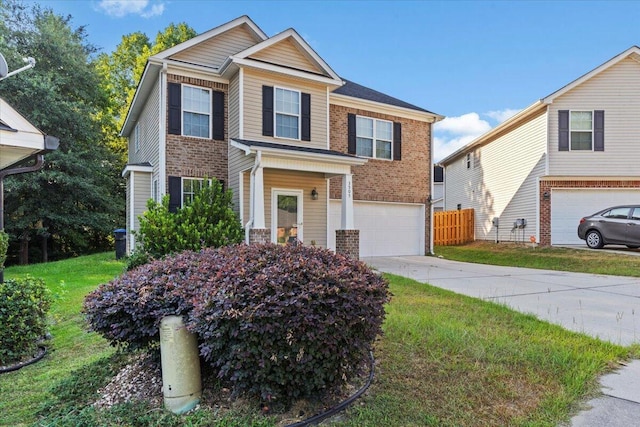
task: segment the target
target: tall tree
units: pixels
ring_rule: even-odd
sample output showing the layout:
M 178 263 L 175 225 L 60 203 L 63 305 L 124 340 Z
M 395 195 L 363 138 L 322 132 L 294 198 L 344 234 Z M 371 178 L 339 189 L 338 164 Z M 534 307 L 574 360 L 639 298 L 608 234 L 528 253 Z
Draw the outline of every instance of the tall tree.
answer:
M 88 41 L 84 27 L 72 28 L 70 16 L 63 17 L 55 14 L 52 10 L 35 5 L 26 5 L 15 0 L 2 0 L 0 4 L 0 50 L 13 70 L 22 65 L 21 57 L 31 56 L 37 60 L 36 67 L 0 82 L 0 95 L 44 132 L 60 139 L 60 149 L 46 155 L 44 169 L 40 172 L 13 176 L 5 180 L 5 230 L 22 244 L 21 262 L 25 262 L 26 248 L 30 239 L 42 238 L 44 257 L 48 250 L 56 258 L 105 249 L 113 229 L 120 225 L 124 209 L 124 193 L 119 175 L 121 162 L 104 142 L 103 131 L 112 118 L 103 113 L 109 109 L 111 101 L 101 82 L 92 57 L 97 51 Z
M 185 23 L 174 24 L 172 23 L 162 31 L 158 32 L 153 44 L 148 36 L 140 32 L 131 33 L 123 36 L 120 43 L 112 53 L 99 55 L 97 62 L 97 68 L 101 76 L 104 90 L 109 94 L 112 104 L 107 114 L 111 115 L 111 127 L 104 129 L 111 148 L 126 159 L 127 145 L 125 140 L 119 137 L 119 132 L 122 127 L 135 92 L 136 86 L 142 76 L 148 58 L 153 55 L 176 45 L 196 36 L 196 32 Z

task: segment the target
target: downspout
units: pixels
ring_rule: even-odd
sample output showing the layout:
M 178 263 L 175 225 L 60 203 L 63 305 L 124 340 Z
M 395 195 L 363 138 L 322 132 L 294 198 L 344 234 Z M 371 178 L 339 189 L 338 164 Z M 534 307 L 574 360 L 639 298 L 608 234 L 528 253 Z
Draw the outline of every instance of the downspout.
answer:
M 429 219 L 429 255 L 435 255 L 433 248 L 434 244 L 434 240 L 433 233 L 434 235 L 433 218 L 433 206 L 434 202 L 433 198 L 434 188 L 434 179 L 433 174 L 434 170 L 433 153 L 433 128 L 435 124 L 435 120 L 431 124 L 429 132 L 430 166 L 429 174 L 430 178 L 430 194 L 428 198 L 430 216 Z
M 253 166 L 250 173 L 250 216 L 249 220 L 245 225 L 245 240 L 248 245 L 249 243 L 249 231 L 251 226 L 253 226 L 254 218 L 254 211 L 255 205 L 254 201 L 255 187 L 255 173 L 257 169 L 261 166 L 261 151 L 257 151 L 257 155 Z

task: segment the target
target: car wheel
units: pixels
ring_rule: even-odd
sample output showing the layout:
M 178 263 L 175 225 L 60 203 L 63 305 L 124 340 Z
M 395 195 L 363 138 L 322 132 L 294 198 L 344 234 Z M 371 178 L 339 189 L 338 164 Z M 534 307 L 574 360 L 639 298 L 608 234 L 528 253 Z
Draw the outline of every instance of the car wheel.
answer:
M 640 248 L 640 246 L 636 245 L 625 245 L 629 248 L 632 249 L 636 249 Z
M 594 249 L 598 249 L 602 248 L 603 244 L 602 236 L 601 235 L 598 231 L 594 230 L 589 230 L 591 231 L 588 231 L 585 237 L 586 243 L 588 247 Z

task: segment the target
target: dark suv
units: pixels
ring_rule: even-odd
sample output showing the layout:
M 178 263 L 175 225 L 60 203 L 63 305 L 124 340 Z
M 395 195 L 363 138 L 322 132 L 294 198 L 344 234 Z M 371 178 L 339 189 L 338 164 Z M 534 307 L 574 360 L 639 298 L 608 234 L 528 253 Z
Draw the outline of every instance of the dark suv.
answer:
M 640 247 L 640 205 L 630 205 L 626 206 L 618 206 L 607 208 L 592 215 L 581 219 L 577 230 L 579 238 L 586 241 L 587 246 L 594 249 L 598 249 L 607 244 L 620 244 L 634 249 Z

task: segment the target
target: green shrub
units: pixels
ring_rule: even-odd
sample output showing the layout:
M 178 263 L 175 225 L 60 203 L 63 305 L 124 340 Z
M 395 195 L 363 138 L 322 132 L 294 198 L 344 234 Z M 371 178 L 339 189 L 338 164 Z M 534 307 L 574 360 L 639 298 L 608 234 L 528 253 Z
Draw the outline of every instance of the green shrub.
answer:
M 45 334 L 47 326 L 46 317 L 51 304 L 51 296 L 43 280 L 28 277 L 23 279 L 10 279 L 0 284 L 0 317 L 3 323 L 0 329 L 0 365 L 8 365 L 19 361 L 33 354 L 39 342 Z
M 152 258 L 160 258 L 168 254 L 180 252 L 186 250 L 198 250 L 204 247 L 217 247 L 242 242 L 244 236 L 241 224 L 232 208 L 232 191 L 224 191 L 220 182 L 214 179 L 209 184 L 196 191 L 192 202 L 172 213 L 169 210 L 169 200 L 166 196 L 161 203 L 157 203 L 150 199 L 147 205 L 147 210 L 140 218 L 140 226 L 137 235 L 143 251 L 147 252 Z
M 129 271 L 146 264 L 153 260 L 149 254 L 143 250 L 134 250 L 130 255 L 125 258 L 125 271 Z
M 0 230 L 0 270 L 4 269 L 4 265 L 6 260 L 9 243 L 9 235 L 5 232 L 2 230 Z
M 318 396 L 342 384 L 359 372 L 377 335 L 381 332 L 385 304 L 389 298 L 386 281 L 362 263 L 323 249 L 299 245 L 239 245 L 184 253 L 153 262 L 100 287 L 85 299 L 85 310 L 92 328 L 116 344 L 126 344 L 137 349 L 159 341 L 158 331 L 161 318 L 169 314 L 182 315 L 187 319 L 187 327 L 199 335 L 201 357 L 219 371 L 218 376 L 233 383 L 236 392 L 245 392 L 267 400 L 278 399 L 285 403 L 297 398 Z

